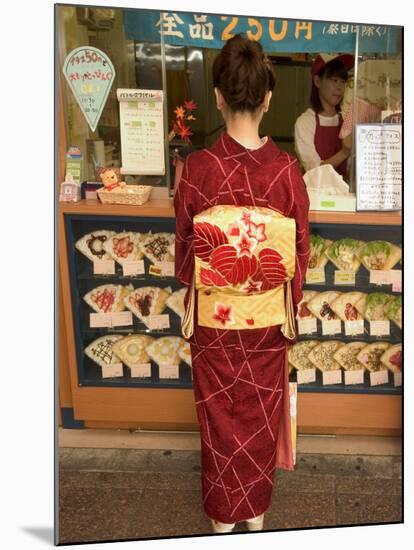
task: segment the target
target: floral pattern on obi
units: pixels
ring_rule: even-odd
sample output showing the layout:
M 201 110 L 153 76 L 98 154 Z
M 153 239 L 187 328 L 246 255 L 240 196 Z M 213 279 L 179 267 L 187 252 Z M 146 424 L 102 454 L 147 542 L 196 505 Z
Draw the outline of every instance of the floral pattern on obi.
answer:
M 217 205 L 194 217 L 194 246 L 196 269 L 196 288 L 208 289 L 214 287 L 238 294 L 248 294 L 267 291 L 283 283 L 292 277 L 294 272 L 295 236 L 295 224 L 293 220 L 264 207 L 240 207 L 232 205 Z

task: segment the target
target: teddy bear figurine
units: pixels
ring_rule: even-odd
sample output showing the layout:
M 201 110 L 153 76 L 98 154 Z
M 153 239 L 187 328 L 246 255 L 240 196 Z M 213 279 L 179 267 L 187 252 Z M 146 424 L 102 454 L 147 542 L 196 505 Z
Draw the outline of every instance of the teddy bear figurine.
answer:
M 119 190 L 126 187 L 126 183 L 123 181 L 121 181 L 121 177 L 119 169 L 110 167 L 108 168 L 101 168 L 99 171 L 99 176 L 103 183 L 104 187 L 106 191 L 110 192 L 114 190 Z

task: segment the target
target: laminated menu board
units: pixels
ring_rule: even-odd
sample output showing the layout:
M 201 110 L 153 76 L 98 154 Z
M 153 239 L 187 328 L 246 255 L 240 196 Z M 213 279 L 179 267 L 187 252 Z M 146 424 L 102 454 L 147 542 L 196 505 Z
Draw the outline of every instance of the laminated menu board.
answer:
M 402 129 L 400 124 L 361 124 L 356 126 L 356 165 L 357 187 L 357 210 L 401 210 L 402 173 Z
M 120 110 L 121 148 L 122 163 L 121 172 L 125 174 L 138 175 L 165 175 L 165 169 L 163 109 L 163 90 L 123 89 L 117 89 L 117 97 L 119 102 Z

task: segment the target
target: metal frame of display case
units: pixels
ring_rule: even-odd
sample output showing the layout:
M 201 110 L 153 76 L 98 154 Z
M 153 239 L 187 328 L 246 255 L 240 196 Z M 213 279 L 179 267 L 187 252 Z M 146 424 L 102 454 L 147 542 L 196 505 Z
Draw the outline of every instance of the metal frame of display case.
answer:
M 59 291 L 60 304 L 59 329 L 59 389 L 62 426 L 65 427 L 64 417 L 73 419 L 65 425 L 69 427 L 199 430 L 192 387 L 140 387 L 131 384 L 115 387 L 82 385 L 79 379 L 77 349 L 75 330 L 75 314 L 73 307 L 71 263 L 67 253 L 68 243 L 65 229 L 66 219 L 81 216 L 117 219 L 136 218 L 174 218 L 172 199 L 154 199 L 141 206 L 123 206 L 105 205 L 95 201 L 83 201 L 79 203 L 60 203 L 58 213 L 60 286 Z M 394 435 L 401 432 L 401 388 L 340 388 L 318 389 L 309 385 L 306 389 L 301 384 L 298 394 L 298 432 L 305 433 Z M 310 222 L 318 227 L 327 227 L 331 224 L 346 224 L 382 227 L 386 231 L 388 226 L 398 226 L 402 223 L 399 213 L 386 212 L 380 213 L 366 213 L 310 212 Z

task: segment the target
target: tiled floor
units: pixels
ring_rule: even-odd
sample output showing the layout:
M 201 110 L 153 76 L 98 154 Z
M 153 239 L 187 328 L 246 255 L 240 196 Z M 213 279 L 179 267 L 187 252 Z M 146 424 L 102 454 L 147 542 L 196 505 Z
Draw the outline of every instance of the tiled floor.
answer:
M 189 535 L 211 534 L 210 523 L 203 510 L 201 501 L 200 454 L 198 450 L 166 450 L 82 448 L 60 448 L 60 543 L 83 542 Z M 344 525 L 402 521 L 401 474 L 401 455 L 378 455 L 314 454 L 299 452 L 296 470 L 291 472 L 277 470 L 272 504 L 265 516 L 265 530 L 287 529 L 304 527 Z M 233 532 L 245 531 L 245 524 L 238 524 Z

